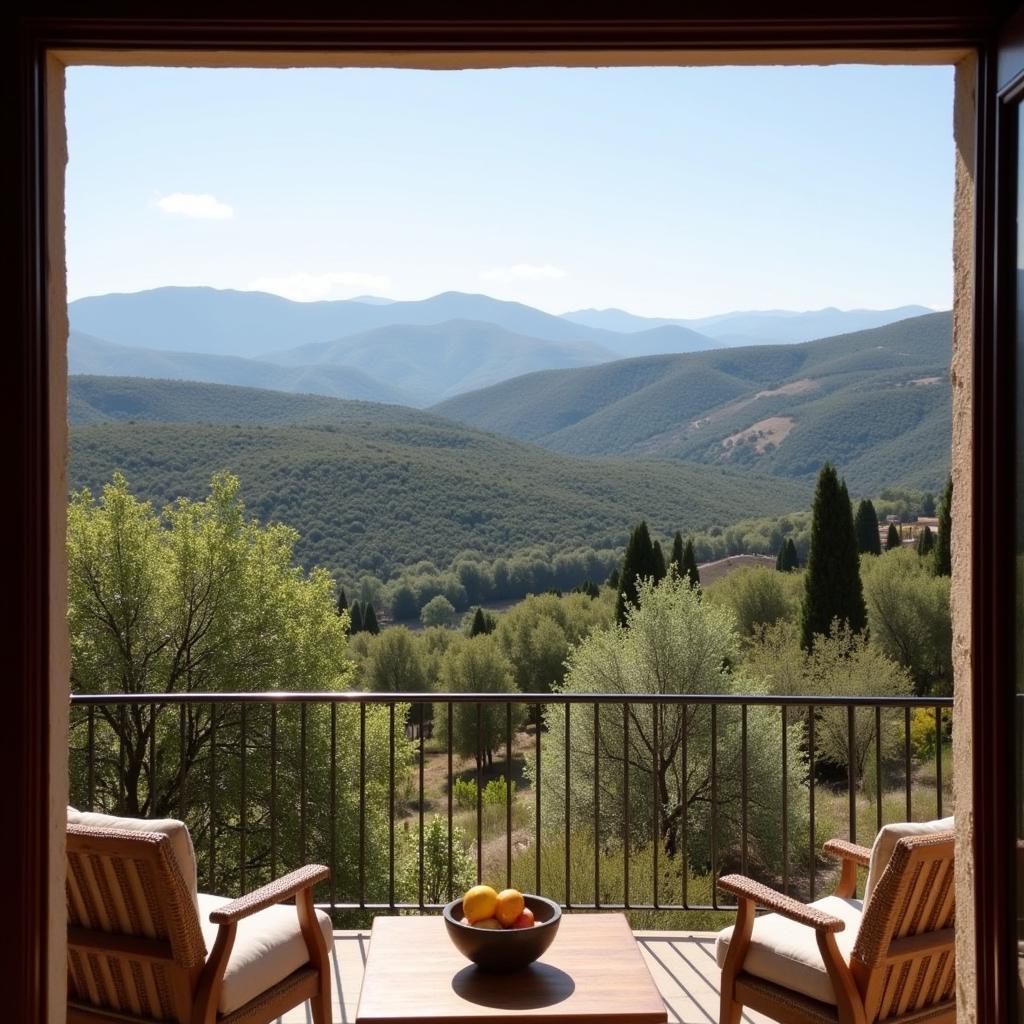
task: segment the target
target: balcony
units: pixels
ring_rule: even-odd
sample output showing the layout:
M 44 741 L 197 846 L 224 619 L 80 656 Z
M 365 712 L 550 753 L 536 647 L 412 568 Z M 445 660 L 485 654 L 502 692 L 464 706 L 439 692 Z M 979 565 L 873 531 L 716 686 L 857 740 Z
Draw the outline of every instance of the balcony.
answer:
M 820 859 L 821 842 L 836 835 L 867 844 L 884 822 L 938 818 L 952 811 L 947 735 L 951 699 L 677 695 L 253 693 L 247 694 L 74 695 L 71 702 L 70 799 L 76 807 L 187 821 L 196 847 L 200 889 L 234 897 L 306 861 L 328 864 L 333 872 L 316 899 L 336 924 L 333 958 L 334 1020 L 353 1021 L 372 918 L 376 914 L 431 913 L 478 880 L 545 894 L 573 912 L 624 911 L 628 916 L 673 1022 L 717 1020 L 719 976 L 712 935 L 734 917 L 713 883 L 721 873 L 740 870 L 800 899 L 817 899 L 833 886 L 835 866 Z M 284 1020 L 306 1020 L 300 1009 Z

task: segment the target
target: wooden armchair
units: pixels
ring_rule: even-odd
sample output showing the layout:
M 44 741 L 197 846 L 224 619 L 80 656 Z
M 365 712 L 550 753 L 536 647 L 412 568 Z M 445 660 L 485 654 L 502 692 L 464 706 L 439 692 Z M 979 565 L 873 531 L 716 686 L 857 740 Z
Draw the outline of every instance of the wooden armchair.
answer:
M 329 945 L 333 938 L 330 918 L 313 907 L 312 887 L 329 876 L 327 867 L 307 865 L 237 900 L 197 893 L 195 860 L 189 835 L 182 822 L 136 820 L 69 810 L 67 831 L 68 1021 L 77 1024 L 171 1021 L 187 1024 L 265 1024 L 308 999 L 315 1024 L 331 1024 Z M 279 906 L 294 897 L 295 906 Z
M 954 907 L 952 819 L 921 825 L 889 825 L 881 831 L 872 850 L 836 839 L 825 844 L 824 852 L 843 863 L 836 894 L 807 905 L 740 875 L 726 875 L 717 885 L 739 899 L 736 924 L 719 935 L 715 952 L 722 970 L 720 1024 L 739 1024 L 744 1006 L 787 1024 L 907 1024 L 955 1021 Z M 858 866 L 869 868 L 864 901 L 855 899 Z M 773 912 L 755 919 L 756 904 Z

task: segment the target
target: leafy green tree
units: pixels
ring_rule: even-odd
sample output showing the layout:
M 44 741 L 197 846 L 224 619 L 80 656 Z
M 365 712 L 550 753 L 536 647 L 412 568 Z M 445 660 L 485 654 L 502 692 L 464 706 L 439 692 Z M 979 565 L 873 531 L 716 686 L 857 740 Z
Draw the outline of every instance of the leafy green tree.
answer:
M 492 636 L 482 635 L 471 638 L 455 634 L 441 660 L 438 684 L 443 692 L 464 693 L 516 693 L 511 665 Z M 451 742 L 454 751 L 461 757 L 473 757 L 479 769 L 485 761 L 489 764 L 493 762 L 493 751 L 504 743 L 506 736 L 506 708 L 500 704 L 460 704 L 454 705 Z M 441 741 L 447 742 L 447 714 L 442 714 L 440 724 Z
M 402 581 L 391 591 L 391 613 L 394 621 L 403 621 L 416 618 L 419 613 L 419 607 L 414 590 L 407 582 Z
M 879 535 L 877 514 L 871 499 L 863 499 L 859 504 L 855 519 L 855 529 L 858 552 L 877 555 L 881 555 L 881 545 Z
M 671 555 L 669 565 L 670 567 L 674 566 L 676 570 L 677 574 L 681 575 L 682 573 L 684 547 L 681 532 L 677 531 L 674 537 Z
M 424 626 L 450 626 L 454 618 L 455 610 L 451 602 L 442 595 L 436 595 L 421 609 L 420 620 Z
M 344 588 L 339 588 L 339 594 L 337 604 L 337 612 L 339 616 L 345 613 L 348 609 L 348 604 Z
M 363 608 L 362 603 L 357 600 L 353 600 L 350 610 L 350 617 L 349 634 L 353 636 L 364 631 Z
M 799 580 L 762 567 L 752 567 L 737 569 L 710 586 L 705 592 L 711 601 L 728 607 L 734 615 L 740 635 L 746 637 L 754 636 L 764 625 L 771 625 L 783 619 L 795 619 L 799 611 L 799 596 L 796 590 Z
M 237 824 L 228 809 L 242 806 L 240 707 L 233 705 L 186 704 L 183 716 L 156 703 L 163 694 L 309 689 L 329 692 L 348 688 L 353 677 L 343 616 L 338 616 L 333 582 L 325 570 L 302 571 L 294 563 L 295 532 L 282 525 L 263 526 L 246 518 L 236 477 L 218 473 L 203 501 L 180 499 L 159 511 L 132 496 L 124 476 L 116 475 L 97 502 L 87 490 L 72 495 L 67 518 L 68 606 L 72 686 L 75 692 L 152 694 L 155 703 L 121 714 L 117 708 L 96 708 L 94 806 L 110 812 L 151 817 L 183 816 L 196 839 L 201 874 L 218 892 L 235 889 L 240 865 L 235 844 L 223 841 Z M 249 882 L 259 884 L 271 875 L 271 730 L 277 746 L 275 783 L 279 801 L 298 797 L 304 764 L 328 764 L 331 757 L 331 713 L 323 706 L 280 707 L 273 726 L 268 706 L 247 705 L 245 805 L 250 811 L 246 861 Z M 336 845 L 333 869 L 340 891 L 358 883 L 359 840 L 347 823 L 359 814 L 359 788 L 344 782 L 358 777 L 358 708 L 339 707 L 335 723 L 337 765 L 336 818 L 330 816 L 329 772 L 307 772 L 306 854 L 322 858 Z M 367 767 L 367 875 L 371 889 L 384 896 L 377 878 L 386 878 L 388 758 L 370 757 Z M 301 846 L 297 816 L 282 814 L 277 822 L 276 866 L 300 862 Z M 212 824 L 206 795 L 215 782 L 219 797 L 217 874 L 210 880 L 207 853 Z M 371 708 L 366 715 L 368 752 L 388 749 L 387 714 Z M 85 765 L 73 759 L 70 777 L 72 799 L 88 801 Z M 409 754 L 404 736 L 395 738 L 401 786 Z M 211 736 L 217 737 L 216 777 L 211 779 Z M 72 749 L 79 745 L 77 722 L 72 728 Z
M 937 536 L 935 546 L 935 571 L 938 576 L 951 576 L 951 516 L 953 484 L 950 476 L 939 504 L 938 515 Z
M 836 470 L 830 463 L 826 463 L 819 474 L 814 501 L 810 549 L 805 576 L 805 592 L 801 617 L 801 644 L 807 651 L 813 647 L 817 635 L 828 635 L 834 618 L 845 624 L 855 633 L 862 631 L 866 622 L 866 613 L 859 571 L 859 562 L 852 510 L 845 484 L 840 483 Z
M 423 845 L 423 891 L 425 901 L 429 903 L 446 903 L 460 896 L 475 883 L 476 878 L 474 861 L 467 850 L 468 842 L 464 830 L 457 825 L 452 825 L 451 864 L 448 855 L 449 847 L 447 821 L 436 813 L 429 820 L 424 828 Z M 411 870 L 406 885 L 409 890 L 416 891 L 417 880 L 415 871 Z M 414 857 L 409 857 L 410 868 L 417 867 Z
M 522 692 L 548 692 L 564 679 L 565 661 L 573 647 L 593 628 L 607 626 L 611 620 L 610 602 L 590 599 L 582 595 L 570 595 L 560 600 L 548 595 L 529 596 L 501 616 L 494 634 L 501 649 L 512 665 L 516 685 Z
M 936 509 L 936 505 L 935 496 L 929 492 L 924 495 L 921 502 L 921 515 L 928 517 L 935 515 Z
M 573 588 L 572 593 L 578 593 L 586 595 L 592 599 L 596 599 L 600 597 L 601 591 L 599 585 L 588 579 L 578 586 Z
M 902 542 L 899 531 L 894 523 L 890 523 L 887 532 L 886 551 L 898 549 L 902 546 Z
M 636 603 L 639 581 L 645 579 L 657 579 L 658 568 L 654 546 L 651 540 L 647 525 L 645 521 L 634 528 L 627 544 L 619 578 L 619 591 L 616 609 L 616 618 L 621 625 L 625 626 L 628 620 L 627 612 L 628 607 Z
M 909 550 L 898 549 L 877 560 L 866 560 L 862 568 L 871 640 L 888 657 L 908 670 L 913 678 L 915 693 L 944 695 L 952 692 L 952 632 L 950 612 L 950 579 L 933 575 L 928 564 Z
M 922 557 L 930 556 L 935 546 L 934 536 L 929 526 L 925 525 L 918 538 L 916 546 L 917 554 Z
M 700 576 L 698 567 L 692 538 L 688 538 L 684 550 L 681 565 L 681 575 L 689 580 L 690 585 L 695 589 L 700 587 Z
M 372 603 L 367 603 L 364 605 L 363 618 L 363 630 L 373 635 L 378 635 L 380 631 L 374 607 Z
M 709 708 L 672 703 L 654 708 L 635 699 L 647 694 L 692 694 L 750 692 L 750 680 L 734 679 L 726 666 L 738 660 L 738 640 L 730 610 L 711 601 L 702 601 L 686 579 L 672 574 L 658 585 L 647 579 L 640 584 L 637 605 L 628 608 L 629 628 L 615 624 L 591 632 L 571 653 L 562 693 L 619 693 L 627 704 L 628 738 L 621 706 L 601 706 L 598 711 L 597 734 L 600 781 L 599 841 L 610 844 L 622 840 L 625 806 L 629 807 L 630 844 L 638 847 L 655 841 L 663 844 L 671 857 L 680 851 L 684 825 L 691 869 L 710 861 L 712 772 L 710 743 L 711 719 Z M 544 817 L 550 823 L 560 822 L 570 831 L 586 832 L 594 826 L 595 721 L 593 708 L 571 707 L 567 749 L 565 704 L 547 708 L 547 732 L 542 750 Z M 747 810 L 752 859 L 778 865 L 782 816 L 782 743 L 777 710 L 748 709 L 748 728 L 757 741 L 748 744 L 748 778 L 759 780 L 750 790 Z M 716 770 L 719 851 L 738 850 L 742 812 L 742 756 L 739 714 L 721 713 L 717 720 Z M 791 726 L 787 783 L 789 826 L 806 836 L 806 802 L 800 780 L 798 731 Z M 565 762 L 569 753 L 570 820 L 565 822 Z M 685 781 L 681 770 L 684 745 L 687 751 Z M 626 790 L 624 763 L 630 765 Z
M 423 657 L 415 638 L 406 627 L 396 626 L 373 636 L 368 645 L 367 652 L 362 668 L 364 687 L 375 692 L 423 692 L 429 689 Z
M 620 567 L 614 567 L 609 574 L 606 581 L 607 586 L 617 590 L 620 582 Z
M 746 654 L 743 668 L 750 676 L 764 680 L 772 693 L 810 697 L 822 694 L 855 697 L 901 697 L 912 693 L 912 682 L 908 673 L 862 634 L 855 634 L 836 619 L 827 635 L 816 635 L 814 648 L 810 653 L 801 648 L 798 633 L 789 622 L 782 622 L 761 632 Z M 852 741 L 848 728 L 848 710 L 841 708 L 818 708 L 815 715 L 815 751 L 819 759 L 847 769 L 852 759 L 856 781 L 862 781 L 869 754 L 875 749 L 876 738 L 881 740 L 883 756 L 889 756 L 899 749 L 902 739 L 902 715 L 881 714 L 881 735 L 876 734 L 876 720 L 873 708 L 860 708 L 855 711 Z

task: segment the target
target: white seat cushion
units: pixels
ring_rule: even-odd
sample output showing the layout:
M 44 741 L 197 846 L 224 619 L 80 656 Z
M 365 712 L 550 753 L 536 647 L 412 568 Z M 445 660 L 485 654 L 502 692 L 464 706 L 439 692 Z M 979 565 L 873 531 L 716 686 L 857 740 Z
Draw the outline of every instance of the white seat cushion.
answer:
M 220 1014 L 231 1013 L 284 979 L 310 961 L 300 928 L 295 905 L 283 904 L 270 907 L 240 921 L 224 977 L 218 1008 Z M 219 927 L 208 920 L 212 911 L 230 902 L 227 898 L 199 893 L 200 922 L 208 952 L 212 951 Z M 332 923 L 327 914 L 317 911 L 317 920 L 329 951 L 333 942 Z
M 827 1004 L 836 1005 L 837 1000 L 818 947 L 814 929 L 774 913 L 758 917 L 753 924 L 751 942 L 744 960 L 743 971 L 798 992 Z M 863 909 L 862 901 L 828 896 L 809 905 L 843 920 L 846 926 L 844 931 L 835 934 L 836 944 L 843 958 L 848 964 L 860 925 Z M 716 958 L 719 966 L 723 968 L 733 932 L 733 926 L 720 931 L 716 941 Z
M 197 864 L 191 837 L 184 823 L 175 819 L 145 819 L 115 816 L 92 812 L 81 812 L 68 805 L 67 812 L 67 824 L 106 829 L 162 833 L 167 835 L 170 841 L 170 850 L 176 862 L 198 912 L 197 891 Z
M 954 827 L 954 820 L 951 816 L 947 818 L 925 822 L 905 822 L 886 825 L 878 833 L 873 844 L 863 900 L 866 904 L 890 861 L 898 841 L 903 838 L 952 831 Z

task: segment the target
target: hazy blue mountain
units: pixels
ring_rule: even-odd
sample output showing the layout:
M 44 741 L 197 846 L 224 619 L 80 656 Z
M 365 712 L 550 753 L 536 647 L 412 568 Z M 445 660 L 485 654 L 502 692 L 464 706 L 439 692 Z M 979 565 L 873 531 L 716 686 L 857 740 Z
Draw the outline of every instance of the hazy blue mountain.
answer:
M 429 326 L 390 325 L 325 343 L 314 343 L 270 355 L 274 361 L 287 365 L 345 365 L 371 371 L 411 396 L 416 404 L 428 405 L 454 395 L 537 370 L 576 367 L 613 360 L 617 355 L 606 348 L 587 342 L 556 342 L 515 334 L 490 323 L 457 320 Z
M 481 295 L 447 292 L 420 301 L 374 303 L 358 300 L 294 302 L 272 294 L 203 288 L 168 287 L 127 294 L 114 294 L 77 299 L 68 306 L 73 329 L 123 345 L 151 349 L 197 352 L 252 358 L 314 342 L 323 342 L 385 326 L 400 325 L 433 325 L 456 319 L 491 323 L 514 333 L 549 341 L 588 342 L 614 348 L 615 334 L 575 324 L 520 303 L 502 301 Z
M 782 310 L 732 312 L 704 318 L 678 319 L 642 317 L 616 308 L 579 310 L 563 314 L 563 318 L 585 326 L 624 333 L 633 333 L 675 325 L 691 329 L 712 340 L 706 347 L 714 347 L 768 343 L 796 343 L 880 326 L 933 312 L 925 306 L 909 305 L 890 309 L 878 310 L 859 309 L 843 310 L 832 308 L 803 312 Z
M 798 344 L 733 348 L 671 356 L 663 355 L 618 361 L 581 369 L 535 373 L 450 399 L 434 408 L 439 414 L 557 451 L 581 455 L 653 456 L 739 467 L 810 482 L 825 459 L 835 460 L 854 491 L 871 494 L 892 483 L 938 488 L 948 473 L 951 429 L 951 314 L 934 313 L 859 332 Z
M 365 401 L 412 404 L 412 398 L 397 388 L 350 366 L 335 365 L 314 367 L 297 365 L 287 367 L 263 361 L 190 352 L 158 351 L 119 345 L 76 331 L 71 331 L 68 347 L 69 373 L 195 381 L 267 388 L 288 392 L 305 393 Z
M 354 296 L 350 301 L 373 305 L 388 305 L 393 304 L 395 300 L 383 297 L 368 295 Z

